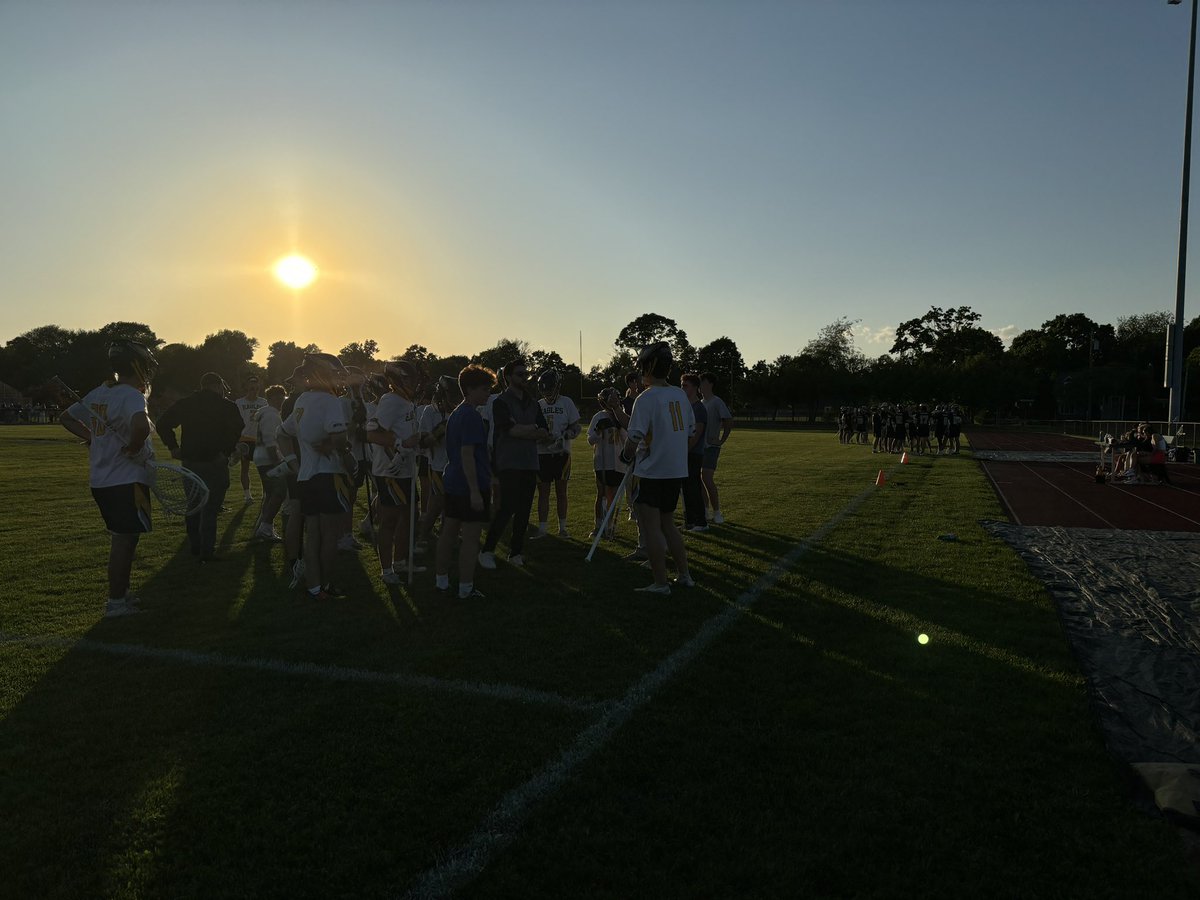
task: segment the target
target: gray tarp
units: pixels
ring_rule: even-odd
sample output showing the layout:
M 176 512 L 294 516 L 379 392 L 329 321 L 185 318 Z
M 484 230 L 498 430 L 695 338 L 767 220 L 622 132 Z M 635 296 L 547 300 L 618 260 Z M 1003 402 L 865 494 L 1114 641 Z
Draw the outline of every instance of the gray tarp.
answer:
M 985 528 L 1014 547 L 1050 591 L 1056 603 L 1073 652 L 1087 678 L 1109 749 L 1134 767 L 1157 796 L 1164 794 L 1164 783 L 1173 784 L 1172 799 L 1163 811 L 1200 820 L 1200 534 L 1161 532 L 1024 526 L 984 521 Z M 1186 796 L 1178 797 L 1180 784 Z

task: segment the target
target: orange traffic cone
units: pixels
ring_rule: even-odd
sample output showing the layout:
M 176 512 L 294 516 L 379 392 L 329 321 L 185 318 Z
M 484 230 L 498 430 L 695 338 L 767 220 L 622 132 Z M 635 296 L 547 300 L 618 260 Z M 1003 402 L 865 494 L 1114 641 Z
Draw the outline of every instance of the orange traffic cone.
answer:
M 886 476 L 883 469 L 880 469 L 877 476 L 876 483 L 875 481 L 876 486 L 884 486 L 886 483 Z
M 900 459 L 901 464 L 909 464 L 909 459 L 906 451 L 902 453 L 901 461 Z

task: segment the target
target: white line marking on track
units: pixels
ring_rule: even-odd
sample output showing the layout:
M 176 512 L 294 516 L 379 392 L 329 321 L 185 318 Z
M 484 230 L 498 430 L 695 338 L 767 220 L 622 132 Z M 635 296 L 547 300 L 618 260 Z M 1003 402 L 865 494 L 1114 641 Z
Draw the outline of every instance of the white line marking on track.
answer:
M 541 691 L 514 685 L 463 681 L 416 674 L 378 671 L 332 665 L 261 658 L 236 657 L 218 653 L 54 636 L 25 636 L 0 632 L 0 644 L 17 644 L 29 646 L 53 646 L 119 656 L 141 658 L 187 665 L 250 670 L 284 675 L 316 678 L 329 681 L 371 683 L 457 694 L 470 695 L 550 706 L 574 711 L 591 712 L 604 708 L 606 704 L 567 697 L 551 692 Z
M 1068 499 L 1075 503 L 1091 515 L 1104 522 L 1107 527 L 1114 529 L 1119 528 L 1115 524 L 1111 523 L 1097 512 L 1035 471 L 1026 464 L 1020 464 L 1028 471 Z
M 632 686 L 621 699 L 609 705 L 597 720 L 578 734 L 562 754 L 527 781 L 506 794 L 484 818 L 464 843 L 449 851 L 437 865 L 418 876 L 403 896 L 417 900 L 446 897 L 464 886 L 487 866 L 493 857 L 516 838 L 533 805 L 559 790 L 571 775 L 600 749 L 629 718 L 736 621 L 804 555 L 879 489 L 873 485 L 855 497 L 840 511 L 782 557 L 731 605 L 702 624 L 697 634 Z
M 990 469 L 985 462 L 981 461 L 980 465 L 984 472 L 992 483 L 1003 505 L 1015 525 L 1023 525 L 1014 508 L 1000 487 L 1000 482 L 997 481 Z M 1010 484 L 1015 482 L 1005 482 L 1003 483 Z

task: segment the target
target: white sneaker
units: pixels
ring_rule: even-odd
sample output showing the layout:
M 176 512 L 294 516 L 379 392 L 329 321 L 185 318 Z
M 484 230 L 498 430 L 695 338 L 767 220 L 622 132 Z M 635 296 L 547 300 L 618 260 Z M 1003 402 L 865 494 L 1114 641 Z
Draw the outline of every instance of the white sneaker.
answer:
M 303 559 L 297 559 L 293 564 L 291 577 L 289 587 L 293 589 L 299 587 L 303 580 L 305 572 L 305 565 Z
M 520 568 L 524 566 L 525 562 L 521 554 L 516 554 L 514 555 L 510 555 L 507 560 L 509 564 L 515 567 Z
M 495 570 L 497 567 L 494 554 L 495 553 L 484 551 L 479 553 L 477 560 L 479 565 L 483 568 L 489 570 Z
M 724 524 L 725 520 L 721 513 L 718 511 L 713 514 L 711 521 L 715 524 Z
M 660 585 L 652 582 L 651 584 L 634 590 L 638 592 L 660 595 L 671 595 L 671 589 L 669 584 L 664 584 Z
M 116 600 L 117 601 L 110 600 L 106 602 L 106 607 L 104 615 L 105 618 L 112 618 L 137 614 L 140 610 L 125 600 L 126 599 Z

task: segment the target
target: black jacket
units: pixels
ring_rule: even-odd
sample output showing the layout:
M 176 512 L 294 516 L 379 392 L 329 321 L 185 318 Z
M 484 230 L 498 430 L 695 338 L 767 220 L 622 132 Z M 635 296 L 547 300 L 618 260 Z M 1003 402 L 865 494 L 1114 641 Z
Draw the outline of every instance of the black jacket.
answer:
M 202 389 L 174 403 L 157 421 L 156 430 L 168 450 L 174 451 L 178 446 L 182 461 L 212 461 L 220 454 L 229 454 L 235 449 L 244 427 L 243 420 L 236 404 L 206 389 Z M 174 431 L 177 427 L 181 429 L 181 439 L 177 444 Z

